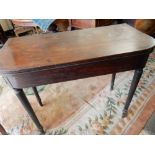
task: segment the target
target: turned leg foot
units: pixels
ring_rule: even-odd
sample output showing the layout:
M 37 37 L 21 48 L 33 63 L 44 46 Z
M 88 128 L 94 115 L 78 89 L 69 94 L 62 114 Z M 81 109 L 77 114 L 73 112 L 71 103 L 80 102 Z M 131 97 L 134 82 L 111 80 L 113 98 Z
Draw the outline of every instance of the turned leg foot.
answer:
M 14 90 L 16 94 L 16 95 L 24 107 L 25 109 L 28 113 L 31 118 L 39 130 L 40 132 L 44 134 L 45 133 L 42 126 L 39 121 L 32 108 L 25 94 L 24 95 L 24 91 L 21 89 L 14 89 Z
M 111 85 L 110 89 L 112 92 L 114 85 L 114 84 L 116 73 L 114 73 L 112 74 Z
M 41 99 L 38 92 L 36 87 L 32 87 L 33 90 L 38 102 L 40 106 L 43 106 Z
M 126 117 L 128 112 L 128 109 L 130 105 L 132 99 L 136 89 L 139 81 L 142 75 L 143 71 L 143 69 L 139 69 L 135 70 L 135 71 L 132 81 L 129 92 L 125 105 L 123 112 L 122 117 Z
M 128 114 L 128 110 L 126 110 L 124 109 L 122 114 L 122 118 L 126 117 Z
M 3 126 L 0 124 L 0 131 L 2 135 L 8 135 Z

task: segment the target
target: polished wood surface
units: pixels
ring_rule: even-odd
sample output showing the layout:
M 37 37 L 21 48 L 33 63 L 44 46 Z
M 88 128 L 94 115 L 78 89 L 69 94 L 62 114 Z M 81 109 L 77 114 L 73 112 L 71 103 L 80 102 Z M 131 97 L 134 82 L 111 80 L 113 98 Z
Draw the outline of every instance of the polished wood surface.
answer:
M 91 60 L 97 60 L 100 58 L 105 59 L 111 57 L 132 55 L 132 53 L 140 54 L 142 50 L 153 48 L 155 43 L 154 39 L 131 27 L 126 24 L 122 24 L 118 25 L 115 25 L 96 28 L 87 29 L 83 30 L 77 30 L 70 32 L 63 32 L 55 34 L 43 34 L 9 39 L 1 50 L 0 55 L 0 73 L 10 73 L 27 71 L 38 68 L 47 68 L 47 66 L 54 67 L 80 62 L 83 62 Z
M 50 84 L 54 83 L 67 81 L 96 76 L 120 72 L 142 68 L 145 66 L 148 56 L 151 51 L 152 50 L 146 50 L 148 51 L 143 51 L 141 55 L 129 56 L 123 57 L 109 58 L 105 60 L 100 60 L 92 61 L 81 63 L 82 62 L 78 63 L 75 64 L 52 68 L 53 67 L 46 67 L 46 69 L 34 69 L 30 71 L 20 72 L 22 73 L 16 73 L 6 74 L 8 80 L 11 85 L 11 87 L 16 88 L 22 88 L 33 87 L 45 84 Z M 144 53 L 147 52 L 149 53 Z
M 131 70 L 135 70 L 135 72 L 129 92 L 128 97 L 123 112 L 123 116 L 126 116 L 131 101 L 145 66 L 150 53 L 152 52 L 155 45 L 155 42 L 153 38 L 125 24 L 119 24 L 121 25 L 116 25 L 84 30 L 76 30 L 72 32 L 65 32 L 54 34 L 49 34 L 39 35 L 9 39 L 3 48 L 0 53 L 0 72 L 9 85 L 14 89 L 17 96 L 26 110 L 27 111 L 39 130 L 44 133 L 43 127 L 37 118 L 30 104 L 23 91 L 23 88 L 30 87 L 34 87 L 40 85 L 53 83 L 84 78 L 114 73 Z M 36 97 L 40 100 L 39 95 L 35 88 Z M 115 79 L 113 75 L 112 86 L 113 87 Z

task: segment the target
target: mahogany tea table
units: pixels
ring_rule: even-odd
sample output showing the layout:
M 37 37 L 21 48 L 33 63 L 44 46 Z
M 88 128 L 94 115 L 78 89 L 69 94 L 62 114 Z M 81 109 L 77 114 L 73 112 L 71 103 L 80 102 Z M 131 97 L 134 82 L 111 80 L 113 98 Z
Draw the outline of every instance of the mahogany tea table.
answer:
M 111 89 L 113 89 L 114 82 L 116 73 L 131 70 L 135 70 L 133 78 L 129 92 L 123 112 L 123 116 L 126 116 L 131 101 L 139 81 L 143 72 L 143 68 L 145 67 L 149 54 L 152 52 L 155 45 L 155 40 L 151 37 L 126 24 L 117 24 L 119 25 L 114 25 L 88 29 L 57 33 L 55 34 L 42 34 L 8 39 L 6 43 L 0 51 L 0 73 L 11 87 L 13 88 L 18 98 L 40 131 L 44 134 L 44 130 L 33 110 L 22 88 L 32 87 L 40 105 L 43 105 L 37 91 L 36 86 L 60 82 L 64 81 L 73 80 L 113 73 L 112 80 Z

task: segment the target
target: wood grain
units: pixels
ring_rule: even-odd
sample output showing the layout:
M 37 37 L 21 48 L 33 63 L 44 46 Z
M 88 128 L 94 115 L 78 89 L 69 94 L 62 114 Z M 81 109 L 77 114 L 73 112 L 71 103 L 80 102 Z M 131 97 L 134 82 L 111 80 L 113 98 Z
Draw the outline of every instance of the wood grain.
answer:
M 96 60 L 102 58 L 102 60 L 119 56 L 128 56 L 134 54 L 141 54 L 141 51 L 147 50 L 154 47 L 155 43 L 154 39 L 147 35 L 131 27 L 126 24 L 122 24 L 118 25 L 115 25 L 96 28 L 87 29 L 83 30 L 77 30 L 70 32 L 63 32 L 55 34 L 44 34 L 22 37 L 9 39 L 1 50 L 0 55 L 0 73 L 13 73 L 18 72 L 29 71 L 33 69 L 37 69 L 41 68 L 44 69 L 48 67 L 55 67 L 66 64 L 70 64 L 75 63 Z

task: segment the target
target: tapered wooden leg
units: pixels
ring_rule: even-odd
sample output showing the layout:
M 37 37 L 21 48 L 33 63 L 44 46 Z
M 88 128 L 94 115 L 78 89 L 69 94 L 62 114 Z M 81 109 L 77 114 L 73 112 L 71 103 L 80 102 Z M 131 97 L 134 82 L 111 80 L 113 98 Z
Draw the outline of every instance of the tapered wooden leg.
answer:
M 127 115 L 128 109 L 130 105 L 130 103 L 134 94 L 135 91 L 137 87 L 139 81 L 143 72 L 143 69 L 139 69 L 135 70 L 135 71 L 132 81 L 129 92 L 126 102 L 123 112 L 122 117 L 126 117 Z
M 14 90 L 16 94 L 16 95 L 24 107 L 25 109 L 28 113 L 31 118 L 34 122 L 37 127 L 40 131 L 40 132 L 44 134 L 44 132 L 43 128 L 40 123 L 33 110 L 25 94 L 24 95 L 24 91 L 21 89 L 14 89 Z
M 111 82 L 111 86 L 110 90 L 112 91 L 114 86 L 114 84 L 116 73 L 113 73 L 112 76 Z
M 40 106 L 43 106 L 41 99 L 38 92 L 36 87 L 32 87 L 33 90 L 38 102 Z
M 2 135 L 8 135 L 3 126 L 0 124 L 0 131 Z

